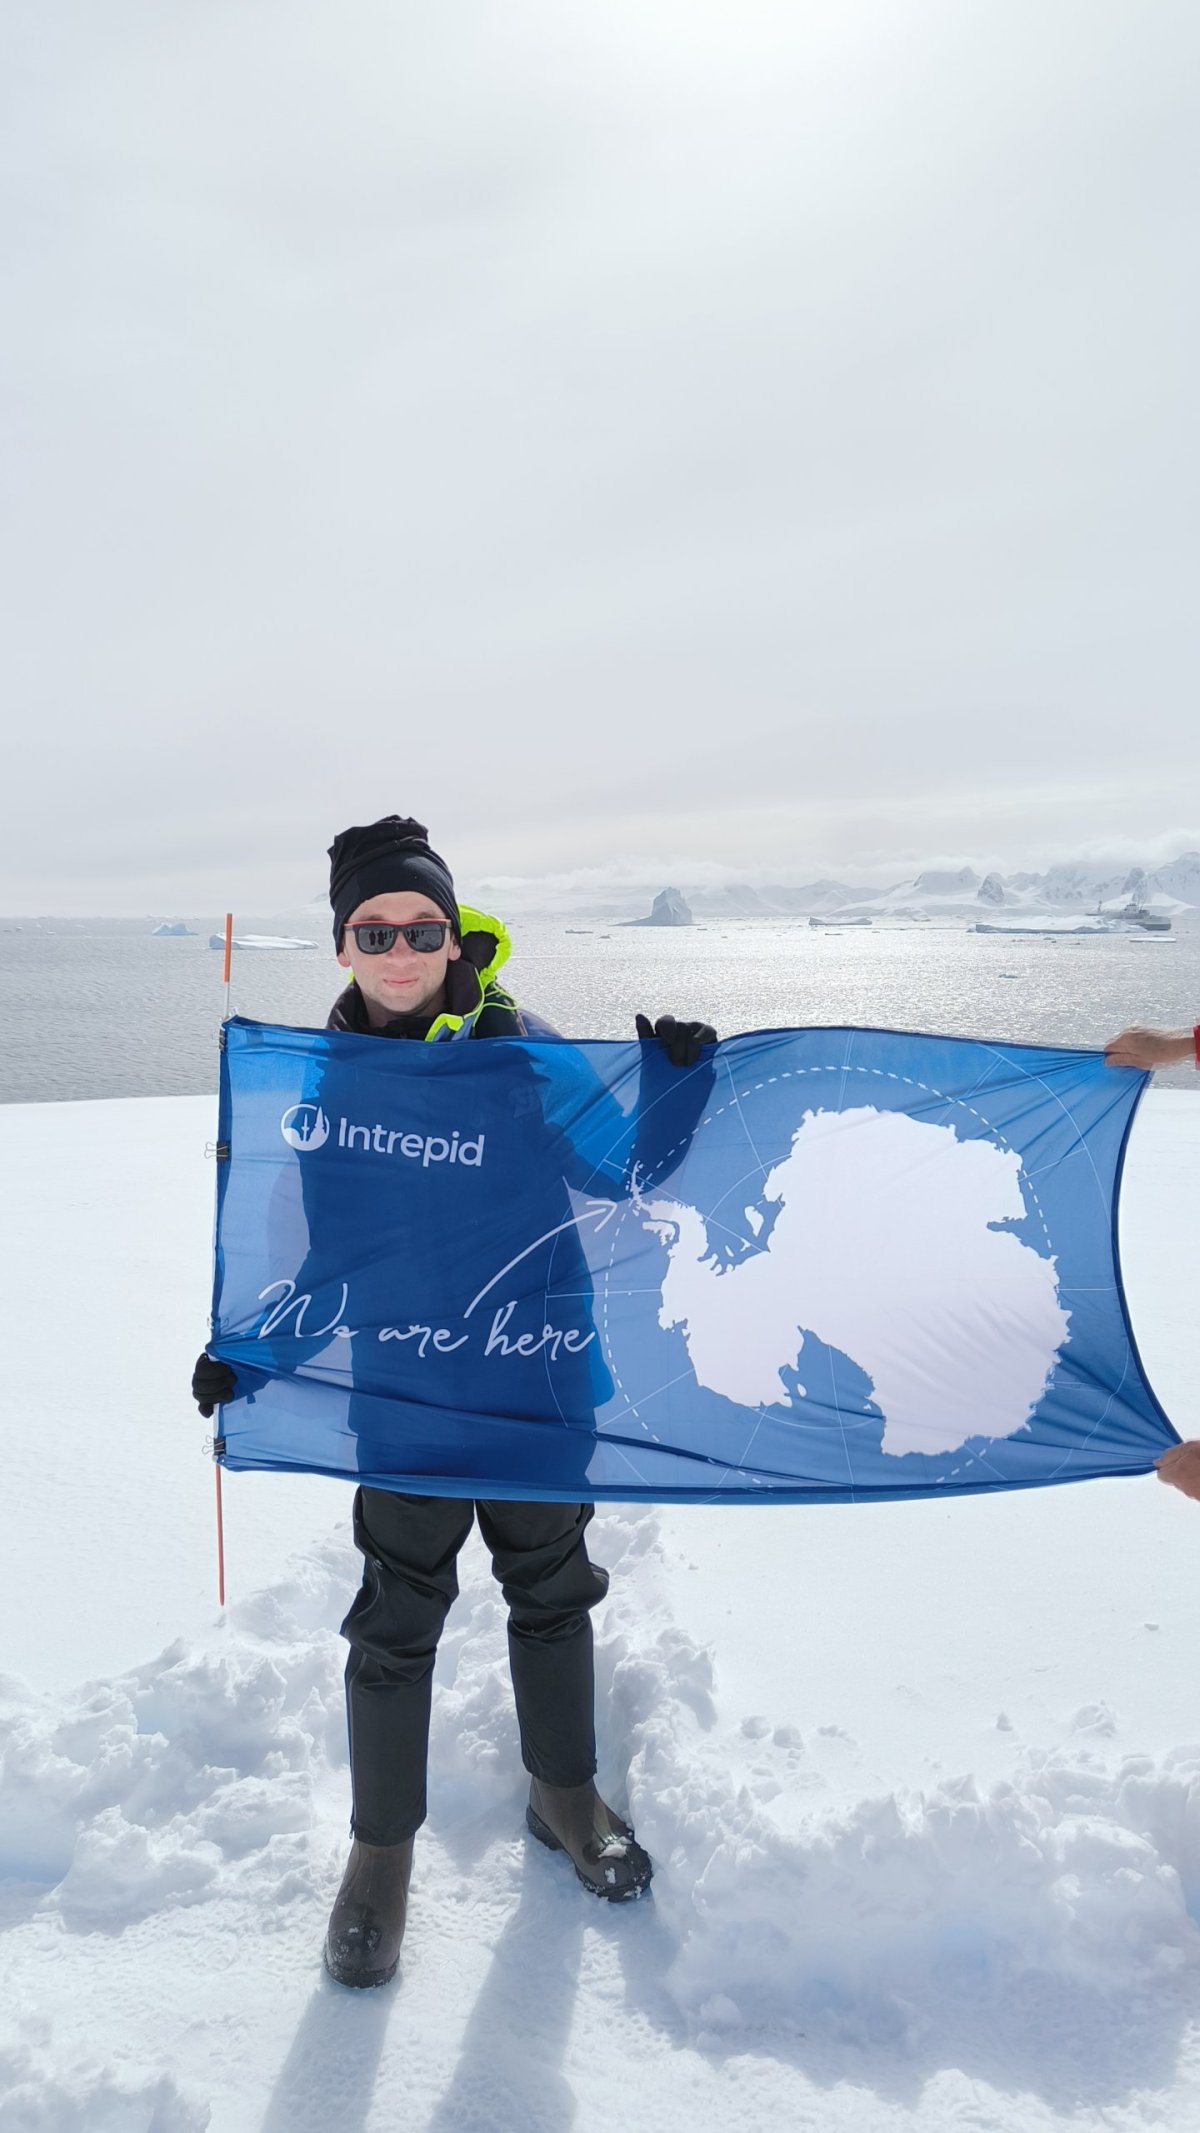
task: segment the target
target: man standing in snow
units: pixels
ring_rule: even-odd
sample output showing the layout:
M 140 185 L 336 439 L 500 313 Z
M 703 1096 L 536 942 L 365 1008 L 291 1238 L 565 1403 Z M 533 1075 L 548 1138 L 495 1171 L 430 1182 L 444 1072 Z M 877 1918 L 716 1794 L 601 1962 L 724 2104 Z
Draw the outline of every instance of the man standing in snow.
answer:
M 432 1671 L 440 1631 L 457 1590 L 456 1559 L 476 1515 L 509 1607 L 509 1653 L 524 1761 L 531 1777 L 527 1824 L 544 1845 L 566 1852 L 586 1889 L 611 1901 L 637 1897 L 651 1880 L 651 1863 L 629 1827 L 596 1793 L 591 1609 L 607 1592 L 607 1573 L 589 1561 L 584 1536 L 594 1508 L 587 1502 L 479 1502 L 359 1487 L 354 1504 L 354 1538 L 364 1558 L 363 1584 L 342 1628 L 351 1646 L 346 1675 L 353 1804 L 351 1854 L 325 1937 L 325 1965 L 336 1981 L 357 1987 L 384 1984 L 395 1974 L 405 1923 L 415 1833 L 423 1819 Z M 450 872 L 417 821 L 393 817 L 339 834 L 331 848 L 331 896 L 338 961 L 354 974 L 329 1015 L 329 1028 L 388 1040 L 507 1036 L 554 1037 L 549 1026 L 521 1010 L 497 980 L 509 943 L 499 922 L 459 907 Z M 692 1068 L 716 1034 L 708 1025 L 637 1016 L 638 1036 L 674 1067 Z M 237 1380 L 229 1364 L 204 1354 L 196 1365 L 192 1390 L 205 1416 L 235 1396 Z
M 1105 1048 L 1106 1063 L 1115 1067 L 1127 1067 L 1145 1071 L 1190 1060 L 1200 1069 L 1200 1023 L 1191 1028 L 1172 1030 L 1148 1026 L 1131 1026 L 1109 1041 Z M 1159 1478 L 1194 1499 L 1200 1500 L 1200 1441 L 1189 1441 L 1172 1447 L 1155 1462 Z

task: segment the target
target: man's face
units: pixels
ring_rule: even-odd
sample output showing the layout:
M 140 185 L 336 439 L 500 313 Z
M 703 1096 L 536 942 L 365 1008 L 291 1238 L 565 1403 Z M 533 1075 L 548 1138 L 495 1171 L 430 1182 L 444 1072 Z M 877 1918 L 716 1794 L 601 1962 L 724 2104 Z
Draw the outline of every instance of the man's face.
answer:
M 440 1012 L 444 1005 L 444 988 L 448 964 L 460 956 L 460 947 L 448 927 L 441 948 L 431 954 L 412 951 L 400 934 L 387 954 L 357 955 L 350 927 L 371 923 L 401 925 L 422 921 L 444 922 L 446 916 L 427 896 L 407 891 L 375 896 L 360 905 L 350 914 L 337 960 L 344 968 L 352 968 L 372 1028 L 381 1028 L 398 1015 Z

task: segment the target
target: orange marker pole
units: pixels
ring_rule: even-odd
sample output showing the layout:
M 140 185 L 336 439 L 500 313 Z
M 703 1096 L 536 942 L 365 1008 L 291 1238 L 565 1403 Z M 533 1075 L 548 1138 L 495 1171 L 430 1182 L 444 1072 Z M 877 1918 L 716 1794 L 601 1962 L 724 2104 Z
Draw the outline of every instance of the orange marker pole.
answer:
M 218 1586 L 219 1605 L 223 1608 L 225 1604 L 225 1581 L 222 1476 L 221 1460 L 214 1454 L 215 1496 L 217 1547 Z M 229 1019 L 231 1008 L 231 969 L 233 938 L 233 915 L 228 911 L 225 916 L 224 941 L 224 1019 Z
M 225 1606 L 225 1577 L 222 1487 L 222 1469 L 219 1460 L 214 1460 L 216 1504 L 217 1562 L 218 1570 L 218 1597 L 220 1608 Z

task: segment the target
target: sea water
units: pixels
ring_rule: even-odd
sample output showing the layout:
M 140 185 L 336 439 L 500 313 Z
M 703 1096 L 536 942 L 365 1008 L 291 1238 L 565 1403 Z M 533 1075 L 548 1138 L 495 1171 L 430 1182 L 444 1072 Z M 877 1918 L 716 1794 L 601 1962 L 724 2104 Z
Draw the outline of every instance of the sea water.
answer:
M 1131 1021 L 1183 1027 L 1200 1018 L 1200 928 L 1166 937 L 1109 935 L 1048 938 L 977 934 L 951 927 L 816 929 L 803 920 L 724 919 L 686 929 L 629 928 L 610 921 L 515 920 L 514 953 L 504 976 L 518 997 L 569 1036 L 631 1038 L 635 1012 L 706 1018 L 723 1036 L 757 1028 L 823 1024 L 894 1028 L 1067 1046 L 1094 1047 Z M 218 1029 L 223 1009 L 222 956 L 208 947 L 208 923 L 193 937 L 153 937 L 146 921 L 10 921 L 0 928 L 0 1102 L 20 1102 L 203 1092 L 216 1087 Z M 320 1028 L 345 977 L 335 961 L 324 918 L 310 912 L 239 921 L 240 930 L 306 935 L 318 943 L 312 950 L 245 950 L 233 957 L 233 1012 L 265 1021 Z M 1159 1079 L 1200 1091 L 1200 1076 L 1186 1064 Z

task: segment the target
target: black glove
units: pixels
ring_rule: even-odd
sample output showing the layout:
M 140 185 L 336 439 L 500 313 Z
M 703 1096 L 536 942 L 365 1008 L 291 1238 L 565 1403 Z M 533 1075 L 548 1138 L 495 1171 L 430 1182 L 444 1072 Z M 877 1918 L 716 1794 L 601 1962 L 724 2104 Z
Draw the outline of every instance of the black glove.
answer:
M 635 1020 L 638 1039 L 644 1042 L 655 1040 L 663 1047 L 672 1065 L 682 1068 L 693 1067 L 698 1061 L 703 1047 L 717 1042 L 716 1031 L 706 1023 L 698 1021 L 680 1022 L 670 1015 L 660 1016 L 652 1025 L 646 1016 L 637 1013 Z
M 204 1351 L 197 1360 L 192 1377 L 192 1395 L 198 1404 L 200 1415 L 206 1419 L 212 1418 L 216 1406 L 231 1401 L 236 1395 L 236 1379 L 234 1371 L 228 1363 L 211 1357 Z

